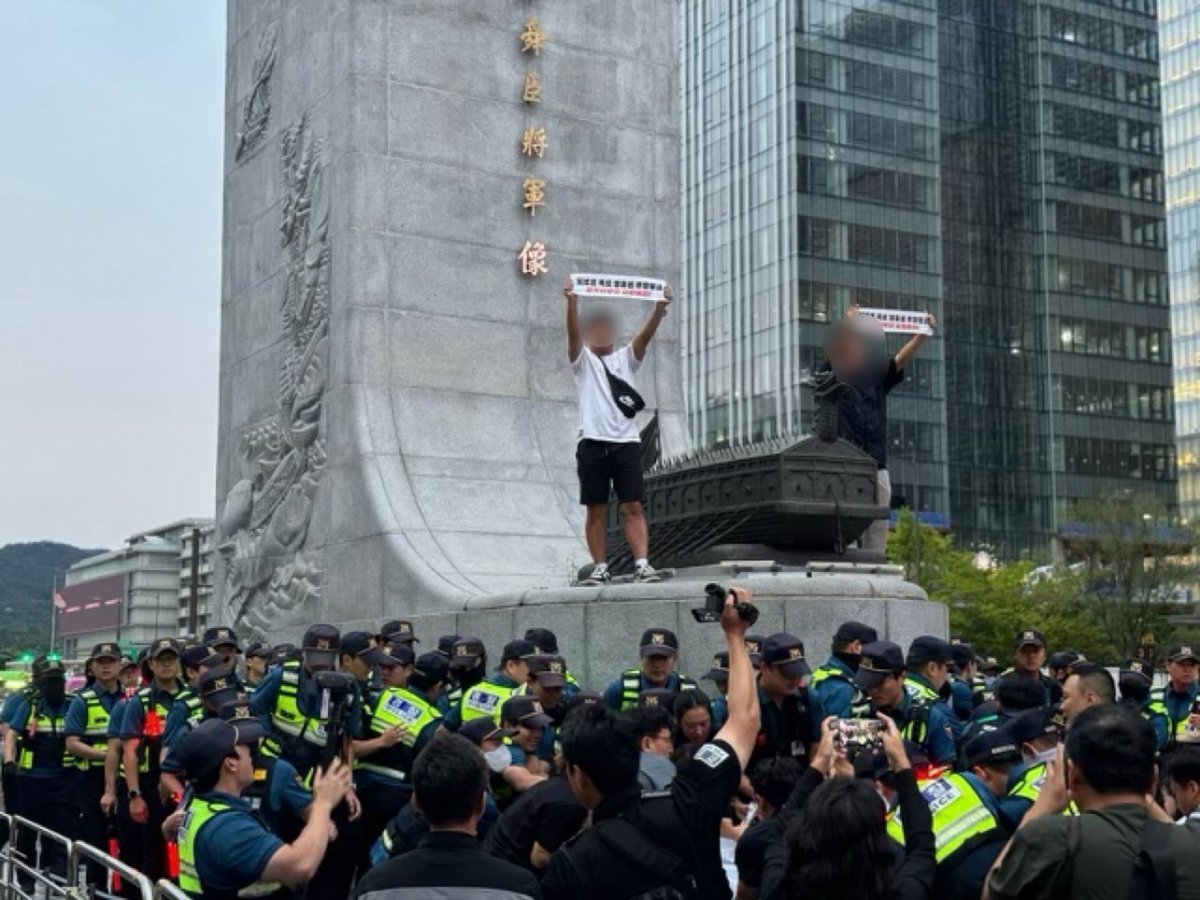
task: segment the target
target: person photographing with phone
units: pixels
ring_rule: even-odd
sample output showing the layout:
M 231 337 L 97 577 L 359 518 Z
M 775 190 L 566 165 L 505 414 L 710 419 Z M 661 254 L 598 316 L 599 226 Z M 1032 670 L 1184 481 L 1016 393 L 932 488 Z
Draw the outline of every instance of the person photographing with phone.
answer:
M 568 356 L 576 382 L 579 410 L 579 441 L 576 453 L 581 505 L 586 506 L 586 540 L 593 564 L 579 580 L 579 585 L 598 586 L 611 581 L 607 560 L 606 515 L 611 492 L 618 494 L 626 538 L 635 562 L 634 582 L 651 584 L 661 579 L 649 562 L 649 534 L 643 509 L 644 489 L 639 432 L 633 417 L 646 405 L 636 388 L 635 380 L 649 346 L 674 299 L 669 284 L 632 342 L 617 348 L 618 317 L 612 306 L 590 302 L 582 312 L 570 277 L 564 284 Z

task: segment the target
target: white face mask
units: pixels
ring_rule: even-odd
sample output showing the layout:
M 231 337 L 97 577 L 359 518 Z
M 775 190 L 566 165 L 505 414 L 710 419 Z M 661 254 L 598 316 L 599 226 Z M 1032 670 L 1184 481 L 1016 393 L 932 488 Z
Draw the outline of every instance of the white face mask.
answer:
M 494 749 L 484 752 L 485 759 L 490 770 L 498 774 L 507 768 L 511 766 L 513 761 L 511 749 L 507 745 L 502 745 Z

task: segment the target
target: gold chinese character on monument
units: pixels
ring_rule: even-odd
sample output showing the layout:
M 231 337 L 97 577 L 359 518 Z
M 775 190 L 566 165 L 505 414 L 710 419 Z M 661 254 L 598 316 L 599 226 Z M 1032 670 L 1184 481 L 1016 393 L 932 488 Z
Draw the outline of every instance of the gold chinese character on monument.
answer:
M 548 145 L 547 133 L 545 127 L 528 127 L 524 129 L 521 147 L 522 154 L 527 157 L 543 157 Z
M 526 72 L 523 93 L 523 102 L 530 104 L 540 104 L 542 99 L 541 94 L 542 88 L 541 83 L 540 74 L 536 72 Z
M 546 180 L 534 178 L 527 178 L 523 184 L 523 193 L 524 199 L 523 208 L 530 212 L 530 216 L 535 216 L 538 208 L 544 206 Z
M 540 50 L 548 42 L 548 35 L 540 26 L 535 16 L 531 17 L 526 23 L 519 37 L 522 44 L 521 53 L 532 52 L 536 55 L 540 55 Z
M 518 257 L 520 262 L 521 274 L 528 277 L 537 277 L 548 273 L 548 252 L 544 243 L 539 241 L 526 241 Z

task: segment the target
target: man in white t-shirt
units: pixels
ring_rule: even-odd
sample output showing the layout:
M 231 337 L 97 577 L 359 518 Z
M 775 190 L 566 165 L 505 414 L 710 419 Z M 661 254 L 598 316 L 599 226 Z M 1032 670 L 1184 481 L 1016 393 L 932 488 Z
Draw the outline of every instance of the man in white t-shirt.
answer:
M 625 536 L 635 560 L 635 581 L 647 583 L 661 580 L 648 561 L 648 529 L 643 509 L 644 483 L 641 462 L 640 434 L 634 418 L 627 418 L 615 402 L 606 370 L 635 388 L 635 376 L 673 297 L 670 286 L 631 343 L 616 349 L 617 323 L 612 308 L 599 304 L 589 305 L 582 315 L 570 278 L 564 286 L 569 358 L 576 381 L 580 416 L 577 468 L 580 482 L 580 503 L 586 507 L 586 539 L 593 562 L 590 573 L 579 581 L 585 585 L 601 585 L 611 580 L 606 557 L 606 513 L 611 491 L 615 491 L 622 508 Z

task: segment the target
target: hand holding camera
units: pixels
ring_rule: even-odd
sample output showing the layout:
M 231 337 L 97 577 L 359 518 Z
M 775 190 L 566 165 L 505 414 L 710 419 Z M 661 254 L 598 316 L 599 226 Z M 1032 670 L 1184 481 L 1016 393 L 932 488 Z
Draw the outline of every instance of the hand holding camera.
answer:
M 720 622 L 726 631 L 734 630 L 743 633 L 757 621 L 760 612 L 749 602 L 750 592 L 744 588 L 727 588 L 715 583 L 711 583 L 706 586 L 706 602 L 704 607 L 691 610 L 695 621 L 702 624 Z M 732 599 L 732 603 L 726 604 L 727 599 Z

